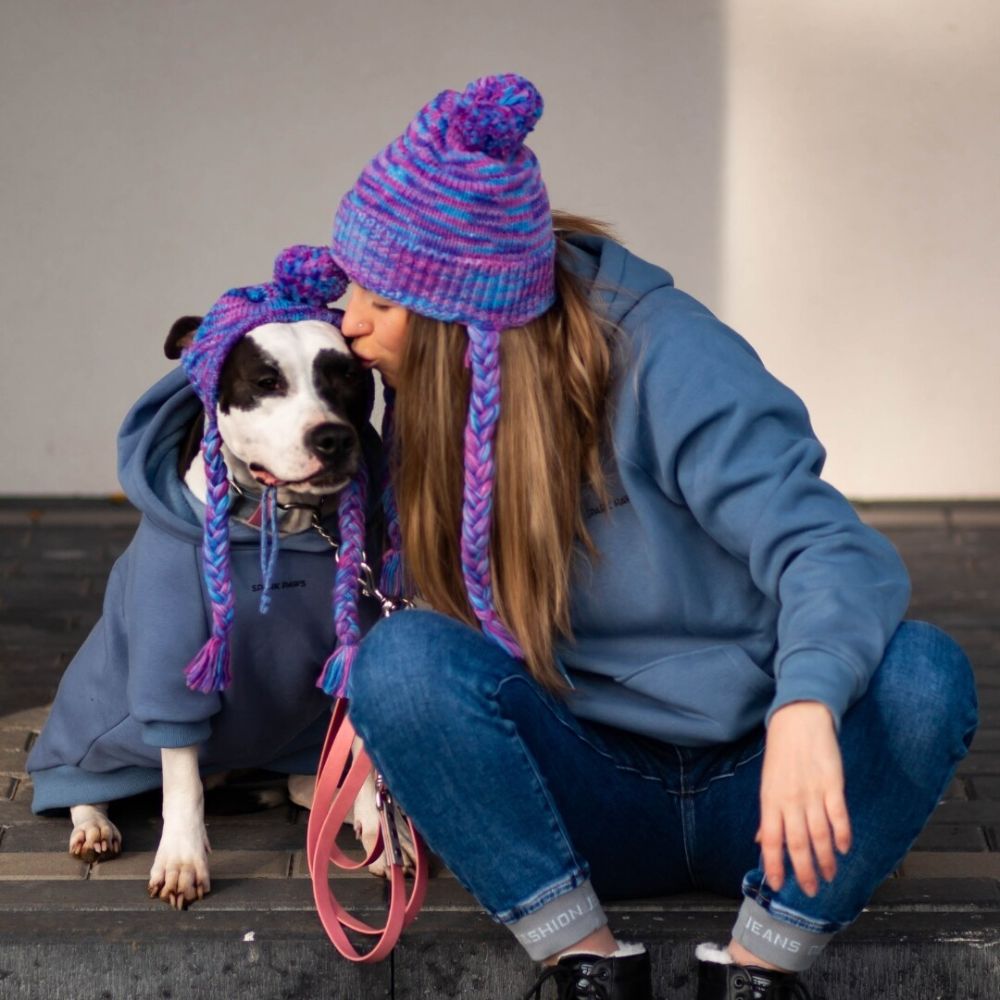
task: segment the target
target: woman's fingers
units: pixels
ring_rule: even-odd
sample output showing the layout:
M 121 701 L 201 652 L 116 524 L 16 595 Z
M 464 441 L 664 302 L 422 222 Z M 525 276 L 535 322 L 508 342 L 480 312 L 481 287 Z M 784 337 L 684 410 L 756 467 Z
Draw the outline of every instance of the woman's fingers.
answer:
M 785 843 L 798 885 L 809 897 L 815 895 L 818 889 L 818 881 L 815 869 L 809 830 L 804 812 L 800 810 L 793 810 L 785 813 L 783 817 L 785 834 Z
M 780 810 L 765 808 L 762 812 L 762 818 L 757 838 L 761 848 L 762 861 L 766 879 L 773 891 L 779 891 L 784 881 L 784 830 Z
M 812 805 L 806 813 L 806 823 L 812 851 L 820 873 L 825 881 L 832 881 L 836 873 L 836 862 L 833 839 L 829 818 L 821 800 Z
M 826 799 L 826 812 L 832 828 L 834 841 L 837 851 L 845 855 L 850 850 L 852 842 L 852 833 L 849 815 L 843 793 L 842 786 L 834 791 L 828 793 Z
M 829 804 L 825 809 L 821 801 L 816 801 L 806 810 L 790 805 L 765 809 L 757 836 L 761 849 L 765 877 L 773 891 L 778 891 L 784 883 L 784 855 L 787 851 L 798 885 L 806 895 L 815 896 L 819 887 L 817 871 L 827 883 L 832 881 L 837 871 L 836 852 L 847 853 L 851 842 L 850 822 L 842 794 L 830 793 L 827 797 Z

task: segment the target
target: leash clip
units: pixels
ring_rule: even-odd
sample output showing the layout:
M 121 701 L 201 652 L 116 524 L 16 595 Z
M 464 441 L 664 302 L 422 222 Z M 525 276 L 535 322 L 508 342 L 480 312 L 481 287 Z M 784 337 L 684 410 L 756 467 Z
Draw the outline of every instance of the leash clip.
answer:
M 375 801 L 376 808 L 379 814 L 379 819 L 383 840 L 383 846 L 390 859 L 390 864 L 402 866 L 403 860 L 395 817 L 395 811 L 393 799 L 380 772 L 376 772 L 375 783 L 376 788 Z

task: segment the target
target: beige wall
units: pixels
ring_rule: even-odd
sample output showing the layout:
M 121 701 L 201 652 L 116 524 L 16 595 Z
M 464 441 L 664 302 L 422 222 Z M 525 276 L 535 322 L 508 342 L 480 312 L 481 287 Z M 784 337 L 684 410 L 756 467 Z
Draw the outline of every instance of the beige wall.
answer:
M 1000 272 L 1000 5 L 993 0 L 827 0 L 732 1 L 727 5 L 721 305 L 726 316 L 758 346 L 769 366 L 808 401 L 818 434 L 829 449 L 828 478 L 854 497 L 1000 495 L 1000 343 L 997 302 Z
M 987 0 L 947 4 L 833 2 L 510 0 L 502 6 L 459 1 L 342 3 L 325 0 L 128 3 L 105 0 L 0 0 L 0 302 L 4 311 L 0 373 L 0 493 L 100 493 L 114 490 L 114 431 L 134 397 L 169 367 L 160 352 L 163 335 L 176 315 L 205 309 L 225 287 L 264 279 L 273 251 L 293 241 L 325 242 L 335 203 L 366 160 L 435 92 L 487 72 L 515 69 L 535 79 L 548 105 L 534 140 L 555 204 L 614 220 L 634 249 L 655 259 L 754 343 L 770 366 L 804 396 L 831 454 L 830 478 L 856 496 L 1000 495 L 1000 403 L 989 389 L 998 367 L 991 292 L 997 287 L 998 8 Z

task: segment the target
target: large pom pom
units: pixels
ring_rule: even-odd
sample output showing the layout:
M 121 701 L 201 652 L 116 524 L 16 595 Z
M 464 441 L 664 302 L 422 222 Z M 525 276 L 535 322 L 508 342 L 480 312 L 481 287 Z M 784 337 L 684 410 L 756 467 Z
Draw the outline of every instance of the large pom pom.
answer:
M 348 278 L 335 262 L 328 248 L 302 245 L 287 247 L 276 258 L 274 268 L 274 281 L 282 295 L 294 301 L 309 305 L 323 306 L 340 298 L 347 288 Z
M 479 151 L 495 159 L 509 159 L 519 151 L 528 133 L 532 130 L 542 114 L 543 102 L 540 94 L 531 82 L 516 74 L 482 77 L 468 86 L 457 103 L 449 124 L 449 139 L 460 148 L 472 152 Z

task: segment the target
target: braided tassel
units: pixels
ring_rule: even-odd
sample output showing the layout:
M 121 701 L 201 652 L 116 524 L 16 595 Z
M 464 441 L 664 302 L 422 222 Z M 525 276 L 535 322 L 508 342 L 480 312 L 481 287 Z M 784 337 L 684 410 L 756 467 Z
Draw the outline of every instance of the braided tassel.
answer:
M 380 590 L 389 597 L 401 597 L 403 592 L 402 539 L 399 518 L 392 486 L 391 463 L 392 457 L 394 408 L 395 390 L 386 385 L 384 391 L 385 405 L 382 426 L 383 451 L 386 456 L 385 472 L 381 500 L 385 517 L 388 544 L 382 558 L 380 577 Z
M 229 537 L 228 518 L 230 502 L 227 472 L 221 450 L 221 439 L 214 415 L 211 411 L 206 417 L 203 445 L 207 485 L 203 547 L 203 570 L 212 608 L 212 635 L 184 671 L 189 689 L 207 693 L 224 690 L 231 682 L 228 636 L 234 617 L 234 602 L 229 566 Z
M 465 359 L 471 370 L 471 388 L 468 418 L 465 431 L 465 472 L 461 553 L 463 574 L 470 603 L 486 634 L 492 638 L 511 656 L 523 659 L 523 650 L 500 618 L 494 606 L 489 556 L 492 513 L 492 498 L 494 473 L 493 444 L 500 406 L 499 331 L 468 326 L 469 344 Z
M 361 631 L 358 615 L 359 577 L 364 555 L 365 527 L 365 511 L 367 499 L 367 471 L 362 463 L 354 478 L 340 494 L 338 510 L 339 533 L 340 539 L 334 588 L 334 617 L 338 647 L 325 663 L 317 684 L 325 693 L 336 698 L 344 697 L 349 677 L 361 638 Z

